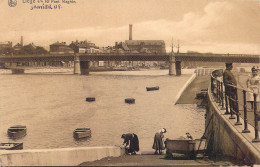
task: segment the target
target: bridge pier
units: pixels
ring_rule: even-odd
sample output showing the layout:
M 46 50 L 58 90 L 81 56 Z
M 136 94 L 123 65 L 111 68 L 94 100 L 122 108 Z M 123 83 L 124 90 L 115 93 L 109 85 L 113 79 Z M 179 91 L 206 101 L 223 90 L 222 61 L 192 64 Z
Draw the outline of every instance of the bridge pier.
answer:
M 169 66 L 169 75 L 176 75 L 175 64 L 176 63 L 172 61 L 168 62 L 170 63 Z
M 90 67 L 90 61 L 80 61 L 79 57 L 80 56 L 76 55 L 74 57 L 74 74 L 89 75 Z
M 177 61 L 175 62 L 176 76 L 180 76 L 181 74 L 181 61 Z
M 90 61 L 80 61 L 80 74 L 83 75 L 89 75 L 90 67 Z
M 175 55 L 172 53 L 171 53 L 169 61 L 169 75 L 173 75 L 180 76 L 181 74 L 181 61 L 176 61 L 175 59 Z
M 175 64 L 175 56 L 173 52 L 171 52 L 171 54 L 169 56 L 169 74 L 170 76 L 175 75 L 176 75 Z
M 74 74 L 80 74 L 80 64 L 79 57 L 80 56 L 76 55 L 74 57 Z

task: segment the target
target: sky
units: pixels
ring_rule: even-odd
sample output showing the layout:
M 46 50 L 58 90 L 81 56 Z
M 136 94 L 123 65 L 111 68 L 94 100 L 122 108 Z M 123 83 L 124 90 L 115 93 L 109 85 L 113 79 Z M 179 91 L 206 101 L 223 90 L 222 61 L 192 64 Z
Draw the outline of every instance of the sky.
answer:
M 112 46 L 117 42 L 128 40 L 129 36 L 129 24 L 133 24 L 133 40 L 165 40 L 167 52 L 171 50 L 172 40 L 175 47 L 179 41 L 180 47 L 180 52 L 194 51 L 203 52 L 240 54 L 260 54 L 260 25 L 259 0 L 65 0 L 77 2 L 75 3 L 63 3 L 62 0 L 16 0 L 18 4 L 14 7 L 10 7 L 7 0 L 1 0 L 0 3 L 0 42 L 11 41 L 15 44 L 19 42 L 22 35 L 24 39 L 24 44 L 32 43 L 45 47 L 57 41 L 63 41 L 69 43 L 76 40 L 87 40 L 96 43 L 97 46 Z M 48 5 L 52 5 L 52 9 L 30 9 L 36 6 L 42 6 L 43 3 Z M 62 7 L 56 9 L 53 7 Z

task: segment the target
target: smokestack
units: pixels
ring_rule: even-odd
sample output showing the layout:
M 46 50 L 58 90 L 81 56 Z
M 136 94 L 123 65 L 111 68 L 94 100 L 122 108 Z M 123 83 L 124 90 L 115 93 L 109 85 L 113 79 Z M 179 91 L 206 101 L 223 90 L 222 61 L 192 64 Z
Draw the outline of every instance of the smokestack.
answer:
M 21 36 L 21 42 L 20 43 L 22 47 L 23 45 L 23 36 Z
M 129 24 L 129 40 L 132 40 L 132 24 Z

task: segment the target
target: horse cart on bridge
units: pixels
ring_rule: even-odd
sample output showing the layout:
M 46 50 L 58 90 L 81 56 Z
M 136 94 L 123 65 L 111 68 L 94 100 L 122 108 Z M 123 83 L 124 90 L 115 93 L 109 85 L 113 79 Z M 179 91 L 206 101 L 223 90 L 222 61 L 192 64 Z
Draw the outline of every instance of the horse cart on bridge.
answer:
M 174 156 L 172 155 L 173 153 L 184 154 L 188 159 L 192 159 L 196 158 L 197 154 L 203 153 L 205 152 L 206 140 L 207 139 L 197 139 L 193 140 L 187 139 L 178 139 L 176 140 L 166 139 L 165 144 L 166 152 L 166 156 L 171 158 Z

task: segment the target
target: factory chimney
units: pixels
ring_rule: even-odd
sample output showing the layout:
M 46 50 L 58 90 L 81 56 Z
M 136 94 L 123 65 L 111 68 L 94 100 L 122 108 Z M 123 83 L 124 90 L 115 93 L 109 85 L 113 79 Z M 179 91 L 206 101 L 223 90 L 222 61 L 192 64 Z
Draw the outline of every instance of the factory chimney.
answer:
M 22 47 L 23 45 L 23 36 L 21 36 L 21 42 L 20 43 Z
M 129 24 L 129 40 L 132 40 L 132 24 Z

